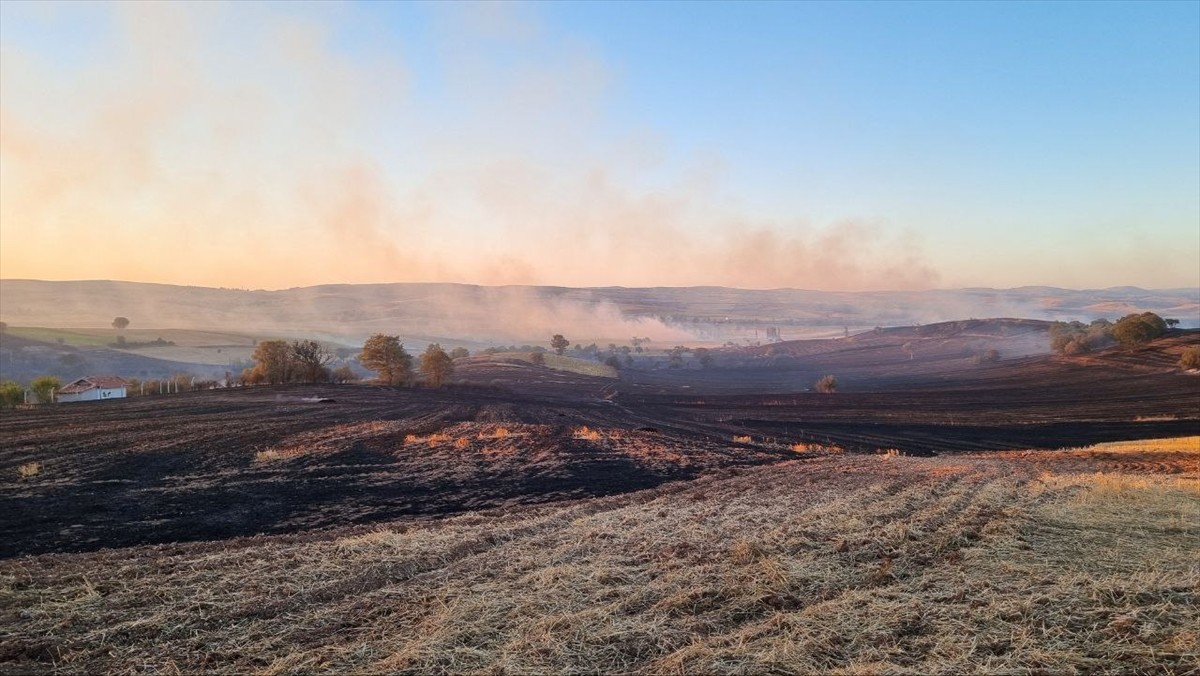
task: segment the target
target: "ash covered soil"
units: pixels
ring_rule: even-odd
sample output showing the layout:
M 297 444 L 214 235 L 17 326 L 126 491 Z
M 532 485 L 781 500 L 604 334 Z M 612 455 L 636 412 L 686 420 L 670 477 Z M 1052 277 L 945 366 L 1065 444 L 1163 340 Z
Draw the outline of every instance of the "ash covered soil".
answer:
M 926 378 L 908 390 L 897 389 L 894 378 L 874 389 L 861 377 L 853 390 L 830 395 L 808 392 L 744 394 L 741 382 L 781 371 L 769 365 L 671 373 L 628 371 L 617 381 L 525 365 L 473 362 L 460 369 L 460 377 L 489 387 L 458 386 L 435 390 L 350 385 L 257 387 L 0 412 L 0 557 L 306 531 L 406 519 L 424 520 L 462 512 L 597 497 L 656 487 L 666 482 L 737 473 L 744 468 L 796 459 L 797 447 L 870 453 L 893 448 L 910 455 L 1065 448 L 1118 440 L 1193 435 L 1200 432 L 1200 378 L 1168 369 L 1126 368 L 1119 364 L 1028 356 L 942 380 Z M 38 475 L 22 479 L 18 468 L 25 463 L 41 463 Z

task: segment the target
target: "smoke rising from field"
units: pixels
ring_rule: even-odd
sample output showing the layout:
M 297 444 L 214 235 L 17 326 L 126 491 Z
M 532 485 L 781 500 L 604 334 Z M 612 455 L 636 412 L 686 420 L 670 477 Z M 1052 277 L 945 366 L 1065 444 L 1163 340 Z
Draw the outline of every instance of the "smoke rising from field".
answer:
M 590 46 L 547 34 L 519 8 L 489 4 L 435 8 L 435 55 L 415 54 L 383 40 L 349 59 L 338 44 L 337 23 L 353 19 L 354 7 L 245 5 L 127 3 L 88 9 L 99 21 L 112 21 L 116 40 L 88 42 L 81 59 L 53 58 L 17 44 L 3 44 L 0 114 L 1 261 L 5 278 L 130 279 L 171 283 L 276 288 L 336 282 L 448 281 L 487 284 L 636 285 L 712 285 L 832 289 L 925 288 L 939 281 L 916 236 L 850 215 L 834 223 L 783 222 L 752 215 L 724 195 L 713 160 L 672 157 L 654 129 L 636 138 L 612 138 L 605 133 L 606 102 L 617 77 Z M 435 109 L 416 105 L 405 59 L 430 56 L 443 62 L 444 90 Z M 43 12 L 45 21 L 64 20 L 63 9 L 11 6 L 5 12 Z M 491 63 L 497 46 L 512 50 L 512 63 Z M 512 316 L 540 317 L 538 309 L 512 309 Z M 606 312 L 583 314 L 603 323 Z

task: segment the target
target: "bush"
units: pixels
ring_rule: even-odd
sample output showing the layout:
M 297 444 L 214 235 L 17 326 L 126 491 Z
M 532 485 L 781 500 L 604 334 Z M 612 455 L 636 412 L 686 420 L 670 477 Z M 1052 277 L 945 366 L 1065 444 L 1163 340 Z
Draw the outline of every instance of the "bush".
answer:
M 832 393 L 836 392 L 838 385 L 837 378 L 833 375 L 829 374 L 821 377 L 815 384 L 815 388 L 818 392 L 827 393 Z
M 1083 354 L 1105 346 L 1112 342 L 1112 332 L 1113 324 L 1106 319 L 1101 318 L 1086 325 L 1079 321 L 1065 322 L 1056 322 L 1051 325 L 1049 332 L 1051 349 L 1057 353 L 1067 355 Z
M 14 408 L 19 404 L 23 403 L 24 393 L 23 388 L 17 383 L 13 381 L 3 381 L 0 385 L 0 408 Z
M 1180 357 L 1179 364 L 1183 369 L 1200 369 L 1200 345 L 1194 345 L 1185 349 Z
M 34 393 L 39 403 L 49 403 L 53 400 L 54 392 L 62 386 L 58 378 L 53 376 L 41 376 L 31 381 L 30 388 Z
M 331 380 L 335 383 L 346 383 L 358 381 L 358 377 L 348 365 L 343 365 L 331 371 Z

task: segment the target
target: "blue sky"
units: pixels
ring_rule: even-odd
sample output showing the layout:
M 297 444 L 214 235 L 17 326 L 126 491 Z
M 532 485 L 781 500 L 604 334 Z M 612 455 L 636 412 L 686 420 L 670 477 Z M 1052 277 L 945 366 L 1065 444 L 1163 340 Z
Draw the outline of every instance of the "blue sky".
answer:
M 784 286 L 837 289 L 1050 285 L 1074 287 L 1200 285 L 1200 3 L 899 3 L 370 3 L 117 5 L 112 4 L 0 4 L 0 189 L 0 276 L 131 278 L 200 284 L 288 286 L 324 282 L 439 280 L 490 283 Z M 136 264 L 73 260 L 55 252 L 81 236 L 102 251 L 143 251 Z M 186 272 L 158 262 L 185 245 L 206 261 Z M 316 271 L 293 264 L 333 248 L 346 254 Z M 105 237 L 80 233 L 81 224 L 107 224 Z

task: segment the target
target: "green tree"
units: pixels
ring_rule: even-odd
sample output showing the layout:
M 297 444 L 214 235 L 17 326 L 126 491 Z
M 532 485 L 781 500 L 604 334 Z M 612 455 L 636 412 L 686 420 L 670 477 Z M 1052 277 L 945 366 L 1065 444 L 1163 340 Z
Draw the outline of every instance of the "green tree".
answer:
M 31 381 L 30 388 L 40 403 L 48 403 L 53 401 L 54 393 L 62 386 L 60 381 L 57 377 L 51 376 L 40 376 Z
M 7 380 L 0 383 L 0 407 L 5 408 L 13 408 L 19 404 L 23 403 L 24 391 L 22 387 L 15 381 Z
M 115 317 L 111 324 L 113 328 L 118 330 L 122 330 L 128 327 L 130 323 L 129 318 L 117 316 L 119 317 Z
M 420 358 L 420 368 L 428 384 L 434 387 L 440 387 L 451 375 L 454 367 L 452 358 L 436 343 L 432 343 L 426 349 Z
M 330 377 L 328 366 L 332 359 L 332 354 L 323 346 L 315 340 L 296 340 L 290 346 L 290 358 L 292 362 L 292 379 L 310 383 L 314 383 L 328 381 Z
M 259 341 L 252 357 L 255 362 L 253 377 L 246 380 L 253 383 L 262 382 L 272 384 L 288 383 L 293 378 L 294 362 L 291 346 L 284 340 L 265 340 Z
M 405 385 L 410 383 L 412 379 L 413 358 L 405 349 L 397 336 L 375 334 L 367 339 L 359 356 L 359 362 L 366 368 L 379 374 L 379 379 L 387 385 Z
M 552 347 L 557 355 L 562 355 L 566 349 L 571 343 L 561 334 L 555 334 L 550 341 L 551 348 Z
M 835 393 L 839 386 L 838 381 L 834 375 L 829 374 L 821 377 L 815 384 L 815 389 L 820 392 L 825 393 Z
M 694 353 L 698 360 L 702 368 L 711 368 L 715 362 L 710 351 L 706 348 L 701 347 L 695 349 Z
M 452 359 L 466 358 L 470 356 L 470 352 L 465 348 L 460 346 L 452 349 L 449 354 Z
M 1139 314 L 1131 314 L 1121 318 L 1112 326 L 1112 336 L 1124 347 L 1131 349 L 1141 346 L 1162 335 L 1166 332 L 1167 328 L 1166 322 L 1157 314 L 1150 312 L 1146 312 Z
M 541 352 L 530 352 L 530 363 L 537 366 L 545 366 L 545 355 Z

